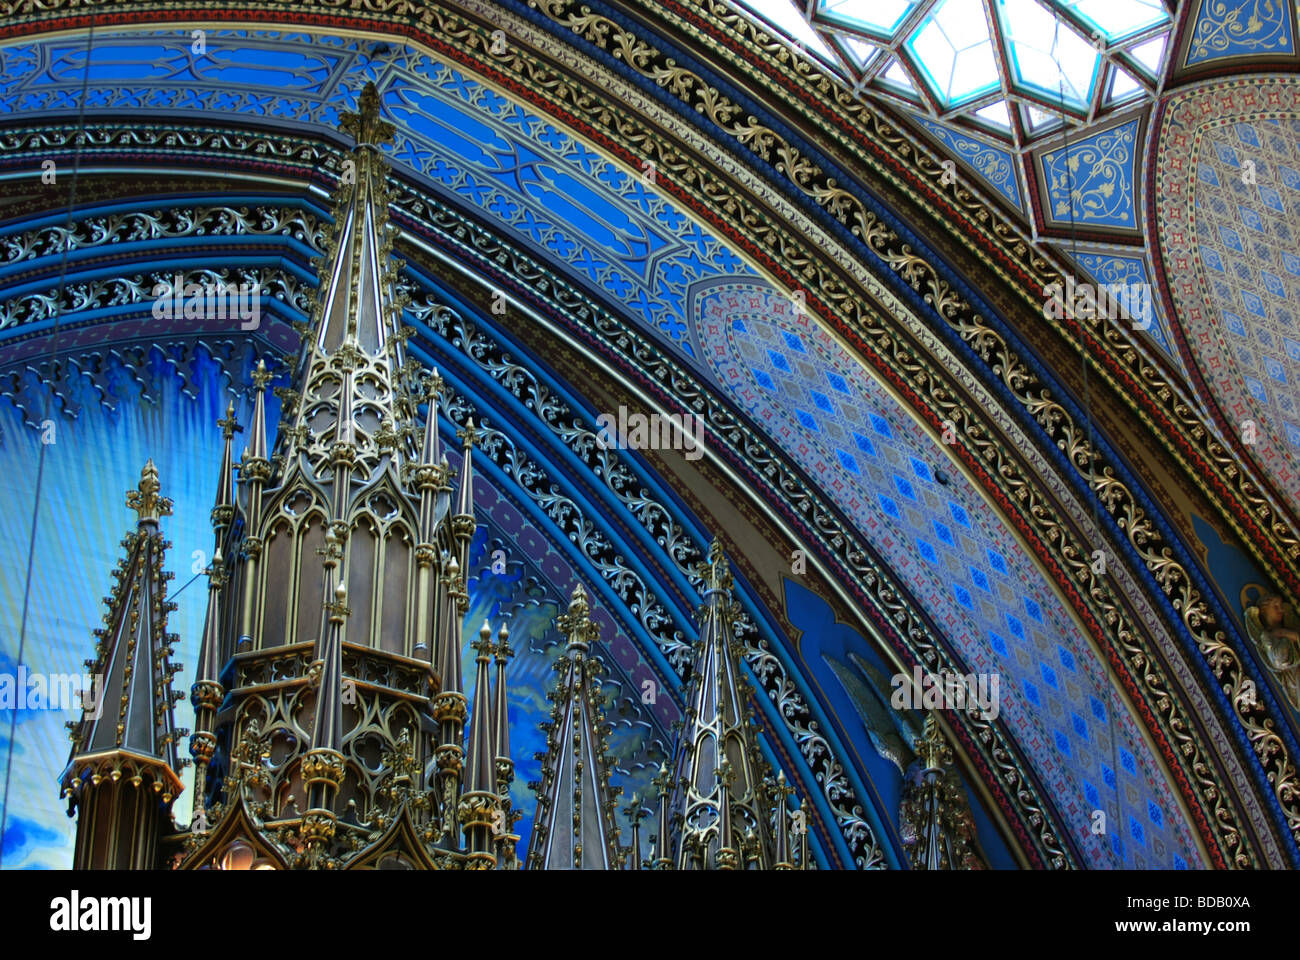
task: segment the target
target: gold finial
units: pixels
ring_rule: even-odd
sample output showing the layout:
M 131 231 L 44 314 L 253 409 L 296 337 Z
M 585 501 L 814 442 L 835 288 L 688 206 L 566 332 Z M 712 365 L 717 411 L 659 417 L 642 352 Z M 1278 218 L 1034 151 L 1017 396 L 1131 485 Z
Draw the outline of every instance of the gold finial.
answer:
M 658 788 L 658 794 L 661 795 L 670 789 L 671 785 L 670 775 L 665 761 L 661 763 L 657 774 L 650 782 Z
M 557 628 L 568 637 L 568 648 L 586 650 L 589 644 L 597 639 L 598 629 L 589 618 L 589 608 L 586 591 L 580 582 L 573 589 L 567 613 L 556 618 L 555 623 Z
M 256 389 L 263 390 L 268 382 L 272 379 L 272 375 L 268 370 L 264 359 L 259 359 L 257 367 L 252 375 L 252 379 Z
M 466 426 L 457 430 L 457 437 L 462 440 L 463 449 L 468 449 L 478 443 L 484 435 L 484 431 L 475 425 L 472 417 L 467 420 Z
M 156 522 L 163 516 L 171 516 L 173 503 L 169 498 L 157 496 L 160 490 L 159 474 L 151 457 L 143 468 L 138 489 L 128 491 L 126 495 L 126 505 L 137 512 L 140 522 Z
M 642 820 L 646 818 L 650 813 L 644 808 L 638 793 L 634 792 L 631 797 L 630 803 L 625 807 L 623 811 L 630 819 L 635 827 L 639 827 Z
M 231 439 L 236 432 L 243 432 L 243 428 L 239 424 L 235 418 L 233 401 L 229 401 L 227 408 L 225 418 L 217 420 L 217 425 L 222 428 L 224 438 Z
M 479 639 L 470 645 L 481 655 L 479 657 L 486 658 L 495 651 L 491 640 L 492 634 L 492 630 L 489 622 L 485 620 L 479 632 Z
M 345 618 L 350 615 L 352 611 L 347 605 L 348 592 L 344 578 L 343 571 L 340 571 L 340 581 L 335 588 L 333 601 L 324 603 L 325 610 L 330 614 L 330 622 L 336 624 L 342 624 Z
M 437 368 L 433 368 L 431 374 L 425 379 L 425 398 L 431 401 L 436 400 L 443 390 L 444 382 Z
M 353 136 L 358 146 L 393 142 L 394 125 L 380 118 L 380 103 L 376 85 L 372 82 L 367 82 L 359 98 L 359 113 L 345 112 L 340 116 L 340 130 Z

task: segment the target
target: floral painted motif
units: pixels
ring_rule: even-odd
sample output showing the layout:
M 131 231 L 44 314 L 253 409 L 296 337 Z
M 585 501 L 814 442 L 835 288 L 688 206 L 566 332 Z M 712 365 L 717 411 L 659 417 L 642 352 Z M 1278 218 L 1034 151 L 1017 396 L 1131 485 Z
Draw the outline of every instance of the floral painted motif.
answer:
M 1107 130 L 1043 155 L 1041 162 L 1052 214 L 1058 222 L 1072 222 L 1080 225 L 1135 229 L 1136 225 L 1134 205 L 1134 167 L 1137 132 L 1140 121 L 1135 119 L 1118 127 Z
M 1288 53 L 1293 51 L 1290 16 L 1290 4 L 1284 0 L 1203 0 L 1189 46 L 1185 65 L 1189 66 L 1217 59 L 1250 55 Z

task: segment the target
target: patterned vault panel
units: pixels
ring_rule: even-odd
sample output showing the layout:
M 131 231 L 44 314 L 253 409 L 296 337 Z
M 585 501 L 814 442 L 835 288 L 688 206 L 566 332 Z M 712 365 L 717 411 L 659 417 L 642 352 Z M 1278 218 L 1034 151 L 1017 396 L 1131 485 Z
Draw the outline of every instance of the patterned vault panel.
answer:
M 782 447 L 810 474 L 883 555 L 974 672 L 999 674 L 1002 716 L 1032 760 L 1092 866 L 1194 868 L 1202 862 L 1192 834 L 1157 763 L 1107 677 L 1106 670 L 1030 558 L 936 444 L 834 340 L 770 288 L 750 283 L 724 283 L 707 288 L 696 297 L 701 340 L 717 381 L 753 418 L 773 431 Z M 1103 839 L 1088 833 L 1092 810 L 1119 811 L 1121 827 Z

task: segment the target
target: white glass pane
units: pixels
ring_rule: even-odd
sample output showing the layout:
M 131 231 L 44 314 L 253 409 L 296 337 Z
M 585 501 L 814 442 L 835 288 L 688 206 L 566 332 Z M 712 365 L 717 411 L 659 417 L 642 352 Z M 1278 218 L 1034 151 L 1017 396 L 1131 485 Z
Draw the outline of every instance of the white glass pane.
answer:
M 1071 90 L 1055 60 L 1045 52 L 1025 45 L 1019 45 L 1015 52 L 1015 64 L 1022 79 L 1032 81 L 1034 85 L 1051 93 L 1054 99 L 1059 93 L 1068 100 L 1072 99 Z
M 746 5 L 795 38 L 801 41 L 808 47 L 821 53 L 830 60 L 834 61 L 834 56 L 820 35 L 808 24 L 802 13 L 802 7 L 797 8 L 790 0 L 744 0 Z
M 1110 100 L 1119 100 L 1142 89 L 1141 86 L 1133 76 L 1121 68 L 1115 66 L 1110 91 Z
M 912 35 L 907 45 L 943 106 L 952 106 L 997 88 L 999 78 L 982 0 L 941 0 Z
M 984 120 L 1009 130 L 1011 126 L 1011 118 L 1007 102 L 1003 100 L 986 106 L 976 111 L 975 115 Z
M 996 0 L 998 12 L 1008 42 L 1013 81 L 1032 88 L 1040 93 L 1061 98 L 1064 105 L 1079 109 L 1087 108 L 1100 68 L 1101 58 L 1094 46 L 1034 0 Z
M 907 73 L 896 60 L 891 62 L 890 66 L 883 72 L 882 76 L 888 80 L 911 91 L 915 91 L 915 86 Z
M 1100 58 L 1095 48 L 1071 30 L 1062 25 L 1058 37 L 1055 53 L 1062 72 L 1068 85 L 1074 90 L 1078 100 L 1085 102 L 1090 99 L 1094 80 L 1100 64 Z
M 1157 0 L 1068 0 L 1063 6 L 1073 9 L 1081 18 L 1102 31 L 1111 43 L 1167 21 L 1169 16 Z
M 854 38 L 840 37 L 841 41 L 847 48 L 860 66 L 865 65 L 872 59 L 876 52 L 876 47 Z
M 925 71 L 933 81 L 934 87 L 942 99 L 946 100 L 956 53 L 943 31 L 936 22 L 931 21 L 911 41 L 910 46 Z
M 897 28 L 919 0 L 822 0 L 819 10 L 832 14 L 838 19 L 852 21 L 873 29 L 892 35 Z
M 997 67 L 990 42 L 986 41 L 978 46 L 959 52 L 955 60 L 954 73 L 949 92 L 950 99 L 955 102 L 996 85 L 999 79 Z
M 1158 76 L 1167 38 L 1167 33 L 1131 48 L 1130 52 L 1135 59 L 1145 67 L 1151 76 Z
M 1034 0 L 1002 0 L 1004 30 L 1018 42 L 1032 46 L 1042 51 L 1050 51 L 1058 33 L 1058 20 Z
M 959 48 L 975 45 L 989 38 L 988 27 L 982 0 L 945 0 L 935 8 L 934 17 L 954 45 Z
M 1056 115 L 1041 110 L 1032 106 L 1026 106 L 1026 111 L 1028 116 L 1029 126 L 1031 130 L 1036 131 L 1044 127 L 1053 125 L 1060 121 Z

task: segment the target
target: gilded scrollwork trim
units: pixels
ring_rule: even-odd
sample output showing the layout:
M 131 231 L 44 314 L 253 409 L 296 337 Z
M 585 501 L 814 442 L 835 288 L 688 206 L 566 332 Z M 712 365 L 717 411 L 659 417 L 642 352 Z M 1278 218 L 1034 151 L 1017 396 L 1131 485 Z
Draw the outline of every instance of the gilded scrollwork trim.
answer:
M 1141 687 L 1130 678 L 1128 691 L 1142 702 L 1168 705 L 1159 725 L 1150 714 L 1146 720 L 1153 730 L 1163 726 L 1169 738 L 1182 741 L 1180 752 L 1166 746 L 1163 752 L 1173 763 L 1186 763 L 1187 775 L 1199 784 L 1199 791 L 1214 811 L 1213 822 L 1222 835 L 1225 849 L 1240 850 L 1240 838 L 1234 815 L 1225 807 L 1199 745 L 1188 754 L 1193 725 L 1187 724 L 1168 692 L 1168 686 L 1142 642 L 1142 634 L 1125 621 L 1116 603 L 1106 603 L 1109 591 L 1084 560 L 1085 553 L 1069 545 L 1074 538 L 1047 538 L 1038 544 L 1063 544 L 1055 573 L 1060 584 L 1083 583 L 1083 592 L 1066 587 L 1077 609 L 1089 620 L 1098 639 L 1106 634 L 1102 624 L 1110 623 L 1142 677 Z M 1037 387 L 1036 380 L 996 331 L 984 325 L 977 315 L 965 322 L 958 312 L 970 313 L 969 305 L 960 299 L 930 265 L 905 246 L 893 251 L 887 245 L 899 239 L 871 214 L 859 207 L 854 231 L 918 291 L 926 280 L 930 288 L 926 297 L 943 317 L 954 323 L 960 333 L 1000 375 L 1012 393 Z M 1044 392 L 1021 399 L 1045 428 L 1070 423 L 1067 455 L 1081 475 L 1096 457 L 1083 433 L 1073 428 L 1067 412 Z M 971 411 L 960 406 L 951 392 L 946 394 L 951 418 L 965 427 L 966 435 L 983 447 L 982 456 L 994 468 L 984 475 L 986 483 L 993 487 L 992 474 L 1005 478 L 1011 459 L 987 438 L 986 427 L 975 423 Z M 775 147 L 773 151 L 793 181 L 803 187 L 816 170 L 786 145 Z M 565 22 L 572 30 L 597 37 L 614 36 L 617 25 L 585 12 Z M 685 168 L 684 158 L 646 133 L 641 137 L 644 148 L 658 152 L 659 168 L 672 175 Z M 1110 472 L 1103 472 L 1094 487 L 1108 505 L 1131 494 Z M 1142 511 L 1130 501 L 1131 510 L 1126 527 L 1130 542 L 1160 539 L 1150 522 L 1132 519 Z M 699 106 L 725 129 L 733 108 L 711 94 L 701 96 Z M 851 308 L 859 306 L 842 284 L 827 280 L 825 274 L 805 269 L 804 274 L 815 273 L 817 282 L 808 284 L 822 293 L 830 288 L 840 293 L 839 300 Z M 912 355 L 903 354 L 898 343 L 886 330 L 868 330 L 897 359 L 919 367 Z M 1204 601 L 1189 582 L 1185 584 L 1188 597 L 1184 609 L 1191 607 L 1204 623 Z M 1185 571 L 1167 558 L 1161 558 L 1155 569 L 1166 578 L 1160 585 L 1167 591 L 1173 567 L 1186 579 Z M 756 222 L 744 224 L 748 231 L 771 238 L 776 228 Z M 1047 507 L 1026 509 L 1037 524 L 1045 513 L 1053 526 L 1060 527 Z M 937 371 L 926 371 L 917 381 L 926 385 L 944 379 Z M 670 85 L 681 80 L 681 71 L 674 71 L 673 76 L 658 75 L 657 82 Z M 1014 495 L 1021 500 L 1033 487 L 1022 478 Z M 650 53 L 631 57 L 632 65 L 649 63 Z M 1095 615 L 1083 603 L 1104 605 Z M 1125 674 L 1124 662 L 1115 656 L 1112 663 Z M 627 39 L 619 50 L 639 49 Z M 825 206 L 827 198 L 805 189 Z M 832 210 L 845 220 L 846 209 Z M 550 6 L 559 8 L 563 0 L 551 0 Z M 986 469 L 973 457 L 978 473 Z M 840 191 L 846 203 L 857 201 Z M 651 76 L 649 68 L 637 67 L 644 75 Z M 1001 363 L 989 361 L 996 352 Z M 763 144 L 756 148 L 760 153 L 769 147 Z M 774 134 L 772 143 L 784 143 Z
M 467 259 L 492 272 L 503 256 L 509 265 L 505 275 L 529 285 L 534 295 L 567 317 L 578 319 L 586 334 L 605 344 L 607 350 L 641 369 L 651 380 L 689 408 L 701 411 L 733 452 L 733 458 L 759 486 L 768 488 L 778 499 L 797 504 L 791 512 L 800 517 L 812 516 L 813 542 L 835 544 L 841 555 L 852 559 L 847 576 L 878 613 L 877 625 L 891 633 L 897 629 L 901 644 L 933 668 L 951 664 L 949 656 L 933 638 L 901 592 L 890 584 L 890 574 L 871 563 L 860 545 L 856 533 L 840 525 L 797 474 L 755 434 L 738 422 L 715 396 L 700 388 L 691 374 L 665 358 L 657 346 L 588 303 L 582 295 L 516 251 L 503 247 L 497 238 L 474 230 L 472 225 L 447 210 L 434 211 L 435 227 L 453 240 Z M 1023 822 L 1032 826 L 1045 854 L 1039 862 L 1063 867 L 1075 862 L 1055 839 L 1058 829 L 1006 741 L 998 725 L 963 717 L 977 731 L 967 739 L 966 747 L 983 760 L 982 772 L 998 771 L 997 777 L 1020 809 Z
M 1222 630 L 1209 630 L 1215 622 L 1207 604 L 1141 507 L 1060 404 L 1056 403 L 997 331 L 988 326 L 939 274 L 846 190 L 813 182 L 823 173 L 771 129 L 755 134 L 754 118 L 742 125 L 735 118 L 743 111 L 681 67 L 659 68 L 653 63 L 659 51 L 586 8 L 575 14 L 568 0 L 536 0 L 535 5 L 575 32 L 607 49 L 613 44 L 630 67 L 685 98 L 688 90 L 695 94 L 696 108 L 764 159 L 775 155 L 778 171 L 845 224 L 916 290 L 924 290 L 927 300 L 975 350 L 1065 452 L 1068 460 L 1117 522 L 1166 595 L 1177 593 L 1173 605 L 1221 681 L 1228 674 L 1230 700 L 1269 776 L 1295 839 L 1300 839 L 1300 812 L 1294 794 L 1295 771 L 1274 722 L 1259 703 L 1251 710 L 1241 694 L 1250 680 Z M 1185 757 L 1194 727 L 1181 717 L 1138 632 L 1116 615 L 1118 606 L 1106 603 L 1108 591 L 1075 548 L 1067 548 L 1062 559 L 1071 574 L 1058 582 L 1083 584 L 1081 596 L 1106 606 L 1105 615 L 1094 621 L 1101 636 L 1100 623 L 1108 623 L 1143 681 L 1128 680 L 1129 691 L 1149 704 L 1168 705 L 1161 725 L 1183 748 L 1164 752 L 1175 761 L 1191 760 L 1186 766 L 1214 814 L 1213 823 L 1227 849 L 1241 855 L 1241 839 L 1204 759 Z M 645 137 L 643 146 L 659 154 L 659 169 L 675 173 L 683 163 L 652 137 Z M 1004 478 L 1006 468 L 994 446 L 985 440 L 983 454 Z M 978 442 L 981 434 L 965 409 L 957 411 L 968 438 Z M 820 293 L 833 288 L 820 273 L 810 285 Z M 1128 665 L 1116 655 L 1112 663 L 1126 674 Z M 893 339 L 886 333 L 877 340 L 889 348 Z

